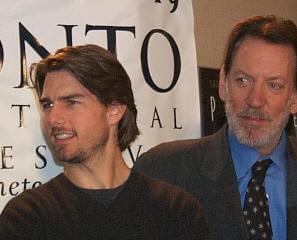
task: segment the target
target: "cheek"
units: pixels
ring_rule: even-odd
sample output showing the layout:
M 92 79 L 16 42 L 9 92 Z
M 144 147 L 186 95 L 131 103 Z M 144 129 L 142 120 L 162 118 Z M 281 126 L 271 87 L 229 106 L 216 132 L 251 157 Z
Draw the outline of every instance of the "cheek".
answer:
M 51 134 L 52 132 L 51 127 L 45 124 L 44 123 L 42 127 L 43 131 L 43 135 L 44 134 L 46 138 L 49 138 L 47 139 L 51 141 L 50 142 L 54 141 L 52 139 L 52 134 Z
M 97 129 L 105 127 L 107 123 L 106 119 L 101 115 L 96 113 L 90 113 L 92 114 L 87 114 L 81 115 L 84 117 L 74 118 L 76 119 L 71 119 L 69 123 L 70 124 L 78 131 L 82 131 L 91 133 Z
M 245 98 L 245 94 L 239 91 L 229 91 L 231 92 L 227 94 L 227 97 L 230 103 L 232 103 L 233 107 L 233 108 L 237 109 L 239 108 L 243 108 L 246 104 Z
M 270 101 L 269 108 L 272 116 L 278 117 L 281 114 L 285 111 L 289 111 L 290 109 L 287 102 L 274 101 Z
M 49 133 L 50 129 L 50 125 L 46 117 L 43 117 L 41 120 L 41 125 L 43 130 L 47 133 Z

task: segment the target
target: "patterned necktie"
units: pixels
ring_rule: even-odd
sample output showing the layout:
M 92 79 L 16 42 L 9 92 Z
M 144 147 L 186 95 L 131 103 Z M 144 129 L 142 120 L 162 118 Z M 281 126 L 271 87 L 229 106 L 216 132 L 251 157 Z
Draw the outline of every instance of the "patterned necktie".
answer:
M 252 170 L 252 177 L 249 181 L 245 198 L 244 207 L 243 209 L 247 227 L 250 233 L 251 239 L 260 240 L 272 239 L 272 232 L 270 219 L 269 212 L 268 201 L 265 190 L 264 183 L 265 174 L 271 162 L 270 158 L 262 161 L 258 161 L 253 165 Z

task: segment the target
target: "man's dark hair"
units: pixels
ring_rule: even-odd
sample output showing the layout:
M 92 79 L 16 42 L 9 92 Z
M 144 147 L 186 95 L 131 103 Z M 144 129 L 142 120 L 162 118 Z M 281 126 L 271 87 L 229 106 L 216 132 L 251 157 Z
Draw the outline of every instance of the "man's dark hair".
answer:
M 118 143 L 121 151 L 125 150 L 131 142 L 133 142 L 139 134 L 139 130 L 136 123 L 137 111 L 134 101 L 130 78 L 123 67 L 113 54 L 101 47 L 91 44 L 76 46 L 70 46 L 57 50 L 55 54 L 51 55 L 37 63 L 33 64 L 31 68 L 31 76 L 39 98 L 42 94 L 45 78 L 47 73 L 55 71 L 64 70 L 68 71 L 75 76 L 79 83 L 95 95 L 100 102 L 106 106 L 116 104 L 123 104 L 127 106 L 126 111 L 118 126 Z
M 296 59 L 295 68 L 295 79 L 297 82 L 297 29 L 295 24 L 291 20 L 287 20 L 280 18 L 278 18 L 273 15 L 269 15 L 267 16 L 256 16 L 252 17 L 240 22 L 234 27 L 229 36 L 225 55 L 224 64 L 224 70 L 226 75 L 228 74 L 231 68 L 233 61 L 235 55 L 240 45 L 246 38 L 250 37 L 254 37 L 258 39 L 263 40 L 269 43 L 275 44 L 279 44 L 287 46 L 291 46 L 294 50 Z

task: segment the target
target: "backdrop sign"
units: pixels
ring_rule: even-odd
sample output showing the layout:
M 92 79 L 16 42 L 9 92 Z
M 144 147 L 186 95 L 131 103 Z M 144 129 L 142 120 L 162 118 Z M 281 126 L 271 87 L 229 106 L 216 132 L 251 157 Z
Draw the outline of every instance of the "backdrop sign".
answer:
M 138 122 L 142 134 L 124 153 L 125 160 L 130 167 L 139 154 L 158 143 L 183 138 L 195 138 L 200 136 L 200 114 L 198 81 L 197 76 L 196 52 L 194 43 L 192 1 L 188 0 L 181 1 L 175 0 L 106 0 L 94 1 L 66 0 L 38 1 L 34 0 L 20 1 L 3 0 L 0 12 L 0 129 L 0 213 L 9 199 L 19 194 L 24 190 L 37 187 L 62 171 L 62 167 L 57 163 L 52 155 L 40 128 L 40 120 L 32 83 L 29 77 L 28 70 L 31 64 L 45 57 L 59 48 L 69 45 L 92 43 L 100 45 L 115 53 L 126 69 L 131 78 L 139 115 Z

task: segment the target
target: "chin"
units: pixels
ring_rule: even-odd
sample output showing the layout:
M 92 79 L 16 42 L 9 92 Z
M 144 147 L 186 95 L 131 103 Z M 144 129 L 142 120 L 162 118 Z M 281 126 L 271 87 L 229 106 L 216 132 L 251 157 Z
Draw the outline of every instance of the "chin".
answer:
M 83 158 L 84 159 L 81 155 L 83 154 L 73 154 L 73 153 L 71 154 L 66 152 L 65 149 L 59 149 L 61 150 L 57 150 L 57 154 L 59 161 L 66 163 L 79 163 L 83 162 Z
M 79 157 L 71 157 L 65 158 L 67 157 L 63 157 L 59 158 L 61 162 L 68 163 L 76 164 L 84 162 L 85 161 L 81 158 Z

